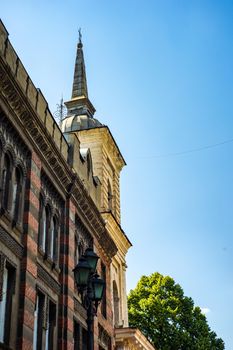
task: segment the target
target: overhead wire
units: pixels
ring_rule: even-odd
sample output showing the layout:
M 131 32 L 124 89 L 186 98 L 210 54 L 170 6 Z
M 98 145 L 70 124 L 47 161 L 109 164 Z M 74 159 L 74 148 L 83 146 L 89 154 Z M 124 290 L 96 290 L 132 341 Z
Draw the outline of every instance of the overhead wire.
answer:
M 179 156 L 192 153 L 198 152 L 209 149 L 217 147 L 233 142 L 233 137 L 232 139 L 224 140 L 224 141 L 213 144 L 206 145 L 204 146 L 186 150 L 178 152 L 174 152 L 162 154 L 156 155 L 140 156 L 136 158 L 159 158 L 172 157 Z

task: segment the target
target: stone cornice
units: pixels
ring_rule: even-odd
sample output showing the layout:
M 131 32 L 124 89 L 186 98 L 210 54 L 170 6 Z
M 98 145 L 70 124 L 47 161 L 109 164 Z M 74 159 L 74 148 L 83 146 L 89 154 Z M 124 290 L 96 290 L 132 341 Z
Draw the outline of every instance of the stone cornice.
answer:
M 11 74 L 2 63 L 0 58 L 0 95 L 5 103 L 10 107 L 12 113 L 6 116 L 11 120 L 14 125 L 15 122 L 21 124 L 24 132 L 40 156 L 49 166 L 54 176 L 63 188 L 67 188 L 71 181 L 68 165 L 65 160 L 61 155 L 57 146 L 41 121 L 37 114 L 30 105 L 30 103 L 20 90 L 19 86 L 17 86 L 13 76 Z M 15 121 L 17 117 L 18 121 Z
M 22 244 L 21 244 L 13 238 L 11 234 L 9 234 L 1 225 L 0 227 L 0 241 L 4 244 L 20 259 L 23 257 L 23 248 Z
M 111 236 L 119 250 L 123 253 L 123 256 L 125 256 L 128 250 L 132 245 L 132 244 L 119 224 L 114 216 L 111 212 L 107 211 L 108 212 L 101 212 L 102 216 L 105 221 L 107 230 Z
M 139 329 L 127 327 L 128 328 L 116 328 L 115 331 L 116 339 L 116 343 L 119 343 L 128 344 L 129 348 L 131 349 L 156 350 L 153 346 L 141 332 Z

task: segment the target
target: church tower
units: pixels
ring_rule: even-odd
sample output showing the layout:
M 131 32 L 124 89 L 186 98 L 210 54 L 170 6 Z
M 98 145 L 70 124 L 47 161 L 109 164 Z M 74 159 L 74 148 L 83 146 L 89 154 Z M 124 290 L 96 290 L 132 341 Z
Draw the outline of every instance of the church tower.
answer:
M 86 74 L 81 34 L 79 32 L 79 41 L 77 46 L 77 50 L 71 99 L 65 103 L 67 110 L 67 117 L 62 120 L 61 128 L 63 132 L 67 137 L 71 134 L 75 133 L 79 140 L 81 148 L 90 150 L 92 160 L 93 174 L 101 181 L 101 186 L 98 207 L 106 224 L 106 228 L 116 244 L 118 251 L 112 261 L 111 270 L 111 284 L 113 313 L 113 321 L 115 327 L 128 327 L 128 321 L 127 303 L 126 288 L 126 282 L 125 278 L 126 264 L 125 257 L 131 244 L 121 227 L 120 188 L 120 174 L 122 169 L 126 164 L 124 159 L 114 139 L 108 126 L 104 125 L 94 118 L 95 109 L 89 99 L 88 94 Z

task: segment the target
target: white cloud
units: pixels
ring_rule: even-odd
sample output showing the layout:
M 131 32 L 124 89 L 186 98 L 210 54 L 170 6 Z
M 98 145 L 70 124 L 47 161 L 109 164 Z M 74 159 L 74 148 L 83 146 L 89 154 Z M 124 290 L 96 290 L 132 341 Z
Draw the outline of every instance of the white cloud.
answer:
M 201 310 L 202 314 L 206 315 L 207 314 L 212 310 L 208 309 L 210 308 L 205 307 L 201 308 Z

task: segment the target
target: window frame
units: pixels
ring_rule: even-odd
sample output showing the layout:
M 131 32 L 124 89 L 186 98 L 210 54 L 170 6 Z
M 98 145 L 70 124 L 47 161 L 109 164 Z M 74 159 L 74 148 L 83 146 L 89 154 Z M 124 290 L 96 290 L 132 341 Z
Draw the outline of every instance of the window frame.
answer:
M 33 350 L 40 350 L 42 349 L 43 341 L 43 323 L 45 308 L 45 295 L 39 290 L 37 290 L 36 301 L 35 305 L 34 320 L 33 340 Z M 36 337 L 34 332 L 35 330 L 35 319 L 36 321 Z
M 4 344 L 5 346 L 9 346 L 10 340 L 11 331 L 12 313 L 12 308 L 13 296 L 15 293 L 15 287 L 16 269 L 6 258 L 0 257 L 1 258 L 1 262 L 3 265 L 1 280 L 2 284 L 1 293 L 1 303 L 3 297 L 2 293 L 7 293 L 6 294 L 5 301 L 4 313 L 3 317 L 4 317 L 3 333 L 2 337 L 4 337 L 0 340 L 0 344 Z M 7 271 L 6 291 L 4 292 L 4 271 Z
M 17 165 L 14 169 L 14 174 L 12 182 L 12 188 L 11 209 L 11 214 L 13 222 L 14 225 L 23 223 L 22 222 L 22 215 L 24 204 L 24 196 L 25 182 L 25 178 L 23 170 L 21 166 Z M 17 187 L 15 191 L 15 185 L 15 183 Z
M 103 296 L 101 302 L 101 313 L 104 318 L 107 319 L 107 297 L 106 286 L 104 289 Z M 107 272 L 106 265 L 101 261 L 100 267 L 101 269 L 101 277 L 104 281 L 105 283 L 105 287 L 107 284 L 106 285 L 107 276 Z
M 13 163 L 11 154 L 9 152 L 5 152 L 3 155 L 3 160 L 1 174 L 1 206 L 5 211 L 9 211 L 9 207 L 11 194 L 12 178 L 12 163 Z

